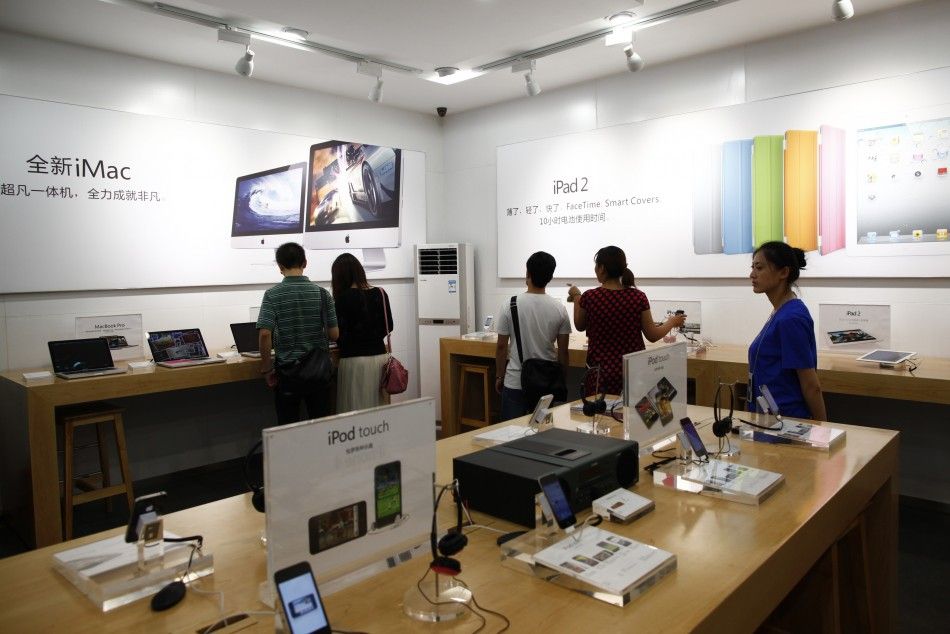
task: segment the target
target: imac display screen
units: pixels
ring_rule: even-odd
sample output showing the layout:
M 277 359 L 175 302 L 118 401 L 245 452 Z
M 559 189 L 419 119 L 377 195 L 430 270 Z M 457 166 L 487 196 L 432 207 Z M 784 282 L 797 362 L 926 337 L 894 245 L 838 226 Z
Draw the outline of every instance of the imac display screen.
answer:
M 401 173 L 401 149 L 337 141 L 330 141 L 311 146 L 309 163 L 305 229 L 308 239 L 320 234 L 334 233 L 347 236 L 343 244 L 337 245 L 334 240 L 325 245 L 311 239 L 308 245 L 317 248 L 339 246 L 381 247 L 396 246 L 390 239 L 382 238 L 383 232 L 351 244 L 349 234 L 359 237 L 363 230 L 390 230 L 399 227 Z
M 232 227 L 232 237 L 301 233 L 303 224 L 306 164 L 298 163 L 236 178 L 236 183 Z

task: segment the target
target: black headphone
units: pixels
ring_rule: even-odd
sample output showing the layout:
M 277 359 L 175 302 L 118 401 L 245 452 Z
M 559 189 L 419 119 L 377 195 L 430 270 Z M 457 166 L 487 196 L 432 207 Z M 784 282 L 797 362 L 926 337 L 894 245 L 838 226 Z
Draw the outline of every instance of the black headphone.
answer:
M 592 417 L 598 414 L 604 414 L 606 411 L 606 392 L 602 392 L 599 396 L 595 395 L 600 388 L 600 364 L 593 366 L 587 366 L 587 371 L 581 384 L 580 391 L 582 404 L 582 411 L 585 416 Z M 592 371 L 596 372 L 595 391 L 594 398 L 590 400 L 586 398 L 584 393 L 587 379 Z
M 259 484 L 251 481 L 249 464 L 252 457 L 258 449 L 262 447 L 262 439 L 254 445 L 247 454 L 244 463 L 244 475 L 247 486 L 252 493 L 251 503 L 254 509 L 265 514 L 265 504 L 264 487 L 262 483 Z
M 726 436 L 732 429 L 733 424 L 734 404 L 735 395 L 733 384 L 724 384 L 720 382 L 717 387 L 713 405 L 714 421 L 712 429 L 715 436 L 721 438 Z M 729 396 L 729 414 L 725 417 L 721 417 L 720 401 L 722 392 L 724 387 L 728 388 Z
M 461 573 L 461 565 L 459 561 L 451 557 L 462 551 L 469 541 L 462 531 L 463 515 L 461 498 L 457 479 L 449 485 L 443 486 L 436 499 L 432 520 L 430 543 L 432 558 L 429 568 L 438 574 L 455 576 Z M 457 522 L 455 527 L 447 532 L 442 538 L 438 540 L 437 519 L 438 506 L 442 496 L 448 488 L 451 488 L 456 505 L 457 515 Z

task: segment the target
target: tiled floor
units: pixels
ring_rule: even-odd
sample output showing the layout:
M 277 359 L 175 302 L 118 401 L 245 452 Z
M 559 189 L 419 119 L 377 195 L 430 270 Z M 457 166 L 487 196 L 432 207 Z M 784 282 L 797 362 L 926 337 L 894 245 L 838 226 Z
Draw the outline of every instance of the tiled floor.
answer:
M 899 631 L 907 633 L 944 632 L 950 619 L 950 603 L 947 599 L 950 575 L 950 549 L 947 538 L 950 534 L 950 515 L 945 508 L 902 498 L 900 507 L 898 579 Z M 163 490 L 168 493 L 166 512 L 172 512 L 246 492 L 243 460 L 235 460 L 208 467 L 136 482 L 135 493 L 140 494 Z M 127 523 L 127 510 L 119 503 L 114 504 L 113 513 L 107 513 L 101 501 L 78 507 L 75 522 L 77 536 L 93 533 Z M 0 558 L 26 551 L 26 546 L 4 522 L 0 522 Z

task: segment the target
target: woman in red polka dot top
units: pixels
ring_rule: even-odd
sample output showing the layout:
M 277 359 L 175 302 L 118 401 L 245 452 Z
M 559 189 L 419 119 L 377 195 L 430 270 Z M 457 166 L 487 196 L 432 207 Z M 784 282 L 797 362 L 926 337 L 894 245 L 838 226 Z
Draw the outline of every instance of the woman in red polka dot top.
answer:
M 568 290 L 568 301 L 574 302 L 574 324 L 577 331 L 587 331 L 588 343 L 587 363 L 589 367 L 600 366 L 600 392 L 619 395 L 623 388 L 622 358 L 625 354 L 645 349 L 644 336 L 651 342 L 658 341 L 675 327 L 682 327 L 687 315 L 681 314 L 672 316 L 659 326 L 653 321 L 647 296 L 634 286 L 634 275 L 627 267 L 627 261 L 623 250 L 615 246 L 606 246 L 596 253 L 594 271 L 600 286 L 582 293 L 575 285 Z M 593 395 L 597 390 L 597 373 L 589 372 L 583 388 L 584 396 Z

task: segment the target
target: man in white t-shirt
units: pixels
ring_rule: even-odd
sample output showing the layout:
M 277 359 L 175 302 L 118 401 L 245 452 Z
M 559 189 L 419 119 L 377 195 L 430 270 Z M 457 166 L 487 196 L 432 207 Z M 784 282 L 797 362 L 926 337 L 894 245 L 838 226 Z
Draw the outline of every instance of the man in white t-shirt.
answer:
M 546 294 L 545 288 L 552 278 L 556 267 L 555 257 L 545 252 L 539 251 L 531 255 L 526 262 L 526 278 L 527 292 L 518 295 L 516 303 L 520 329 L 522 348 L 525 359 L 541 359 L 559 362 L 566 373 L 568 366 L 568 349 L 571 327 L 566 308 L 556 299 Z M 509 300 L 498 310 L 496 357 L 496 389 L 502 397 L 500 420 L 506 420 L 529 414 L 537 403 L 527 403 L 521 388 L 521 358 L 519 358 Z

